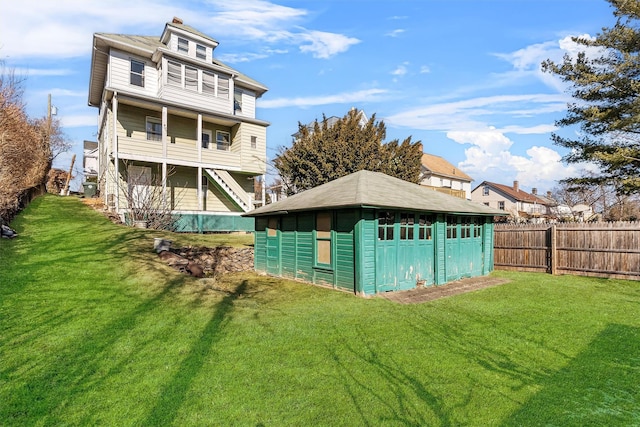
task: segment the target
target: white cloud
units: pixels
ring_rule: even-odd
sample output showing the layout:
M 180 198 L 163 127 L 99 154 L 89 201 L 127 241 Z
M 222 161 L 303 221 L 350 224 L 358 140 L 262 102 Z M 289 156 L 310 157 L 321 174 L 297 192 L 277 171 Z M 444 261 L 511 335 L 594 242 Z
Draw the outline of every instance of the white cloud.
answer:
M 300 39 L 310 44 L 304 44 L 300 46 L 300 51 L 306 53 L 310 53 L 317 58 L 326 59 L 339 53 L 345 52 L 351 46 L 360 43 L 359 39 L 345 36 L 341 34 L 332 33 L 317 31 L 308 31 L 310 32 L 299 34 Z
M 60 120 L 64 128 L 87 127 L 97 127 L 97 114 L 80 114 L 78 115 L 67 115 L 61 116 Z
M 396 67 L 391 73 L 392 75 L 397 76 L 402 76 L 406 75 L 408 71 L 407 67 L 409 64 L 409 62 L 404 62 Z
M 397 37 L 403 33 L 407 31 L 403 29 L 396 29 L 387 33 L 386 32 L 386 36 L 393 37 Z
M 60 69 L 56 68 L 42 69 L 36 69 L 20 67 L 16 67 L 5 70 L 8 71 L 13 71 L 16 76 L 61 76 L 70 75 L 76 72 L 71 69 Z
M 214 29 L 213 38 L 218 34 L 231 34 L 238 40 L 254 41 L 259 40 L 262 51 L 230 58 L 238 62 L 261 58 L 270 53 L 277 53 L 282 50 L 282 45 L 271 51 L 272 44 L 297 45 L 302 52 L 311 54 L 317 58 L 327 58 L 345 51 L 361 40 L 341 34 L 306 29 L 299 26 L 302 20 L 308 16 L 308 10 L 279 5 L 261 0 L 245 0 L 241 2 L 231 2 L 219 0 L 208 0 L 205 10 L 199 5 L 187 3 L 175 4 L 161 4 L 153 0 L 111 0 L 107 2 L 89 2 L 82 0 L 65 0 L 45 2 L 38 0 L 24 0 L 19 2 L 3 1 L 0 17 L 0 58 L 9 58 L 13 61 L 20 58 L 68 58 L 84 56 L 90 52 L 93 32 L 120 33 L 147 35 L 159 35 L 163 24 L 175 16 L 182 18 L 185 23 L 208 33 L 208 28 Z
M 422 65 L 420 68 L 420 74 L 424 74 L 429 73 L 431 72 L 430 67 L 426 65 Z
M 348 92 L 331 95 L 311 97 L 287 98 L 279 98 L 271 100 L 265 99 L 260 102 L 260 108 L 266 108 L 307 107 L 331 104 L 358 103 L 378 100 L 379 96 L 388 92 L 382 89 L 368 89 L 354 92 Z

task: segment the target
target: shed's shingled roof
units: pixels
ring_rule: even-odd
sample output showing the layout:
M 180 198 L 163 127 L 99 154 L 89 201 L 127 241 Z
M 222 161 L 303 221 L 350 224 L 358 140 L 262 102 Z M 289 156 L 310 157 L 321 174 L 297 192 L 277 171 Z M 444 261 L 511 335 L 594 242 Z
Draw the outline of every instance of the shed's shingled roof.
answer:
M 431 189 L 377 172 L 362 170 L 292 196 L 280 201 L 258 208 L 243 215 L 246 216 L 262 216 L 277 213 L 341 208 L 364 207 L 396 209 L 404 209 L 414 211 L 420 211 L 497 216 L 506 215 L 504 211 L 492 209 L 484 205 L 435 191 Z

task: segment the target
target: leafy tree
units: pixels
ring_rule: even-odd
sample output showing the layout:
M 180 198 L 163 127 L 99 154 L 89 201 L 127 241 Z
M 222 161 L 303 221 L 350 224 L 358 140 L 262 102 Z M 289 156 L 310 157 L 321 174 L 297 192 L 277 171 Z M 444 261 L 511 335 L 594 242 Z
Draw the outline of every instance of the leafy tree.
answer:
M 606 0 L 615 8 L 614 15 L 617 19 L 615 26 L 603 29 L 594 39 L 574 37 L 574 41 L 590 51 L 589 55 L 584 51 L 573 57 L 566 55 L 560 65 L 546 59 L 542 64 L 542 70 L 556 75 L 573 86 L 572 94 L 576 101 L 568 105 L 567 115 L 556 123 L 561 127 L 577 125 L 581 131 L 577 138 L 563 137 L 554 133 L 551 138 L 558 145 L 568 148 L 570 152 L 563 159 L 569 163 L 592 162 L 600 167 L 600 172 L 595 175 L 570 178 L 564 182 L 579 186 L 597 184 L 613 185 L 619 194 L 628 194 L 640 192 L 640 90 L 640 30 L 638 24 L 640 17 L 640 0 Z
M 375 114 L 363 125 L 362 116 L 358 110 L 352 109 L 342 118 L 334 122 L 329 121 L 324 114 L 321 124 L 316 120 L 311 127 L 299 123 L 297 137 L 289 149 L 282 148 L 273 162 L 281 177 L 288 194 L 306 190 L 360 170 L 382 172 L 412 182 L 418 183 L 421 165 L 422 146 L 419 142 L 411 144 L 411 136 L 400 143 L 396 139 L 385 144 L 386 128 L 383 122 L 375 120 Z

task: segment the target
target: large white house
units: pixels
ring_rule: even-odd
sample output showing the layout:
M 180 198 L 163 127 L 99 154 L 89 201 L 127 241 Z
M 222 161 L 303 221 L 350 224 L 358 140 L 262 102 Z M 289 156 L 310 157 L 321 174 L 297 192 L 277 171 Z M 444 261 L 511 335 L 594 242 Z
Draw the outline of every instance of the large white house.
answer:
M 148 195 L 161 188 L 162 201 L 178 219 L 178 231 L 218 231 L 253 230 L 253 220 L 239 215 L 254 208 L 254 178 L 266 173 L 266 129 L 269 124 L 256 118 L 256 100 L 267 91 L 267 87 L 217 60 L 214 54 L 219 42 L 176 19 L 166 24 L 160 36 L 94 33 L 88 103 L 99 109 L 98 125 L 99 189 L 106 205 L 124 218 L 133 211 L 131 194 Z

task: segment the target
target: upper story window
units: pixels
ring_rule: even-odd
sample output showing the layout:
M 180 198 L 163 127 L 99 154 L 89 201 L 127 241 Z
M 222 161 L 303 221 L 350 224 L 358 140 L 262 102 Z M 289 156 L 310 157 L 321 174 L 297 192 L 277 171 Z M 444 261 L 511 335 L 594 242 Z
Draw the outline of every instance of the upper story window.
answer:
M 145 65 L 143 62 L 131 59 L 130 64 L 130 84 L 142 87 L 144 87 L 144 71 Z
M 505 210 L 505 202 L 503 201 L 499 201 L 498 204 L 498 209 L 503 210 Z
M 181 64 L 173 61 L 167 61 L 167 83 L 171 85 L 182 86 L 182 68 Z
M 257 147 L 257 136 L 251 136 L 251 148 L 254 149 Z
M 213 73 L 207 71 L 203 71 L 202 76 L 202 93 L 211 95 L 215 96 L 215 85 L 216 75 Z
M 230 136 L 229 132 L 220 131 L 216 131 L 216 135 L 217 149 L 219 150 L 228 151 L 230 146 Z
M 488 196 L 490 192 L 490 190 L 489 186 L 484 186 L 483 189 L 483 196 Z
M 181 38 L 179 36 L 178 41 L 178 52 L 187 53 L 189 52 L 189 43 L 187 39 Z
M 224 76 L 218 75 L 218 87 L 217 96 L 221 98 L 228 99 L 229 99 L 229 78 Z
M 199 59 L 206 59 L 206 47 L 202 45 L 197 44 L 196 47 L 196 57 Z
M 146 139 L 153 141 L 162 141 L 162 124 L 161 119 L 154 117 L 146 117 Z
M 242 92 L 238 91 L 234 91 L 234 111 L 238 111 L 241 112 L 242 110 Z
M 189 66 L 185 66 L 185 88 L 194 91 L 198 91 L 198 70 L 195 68 Z

